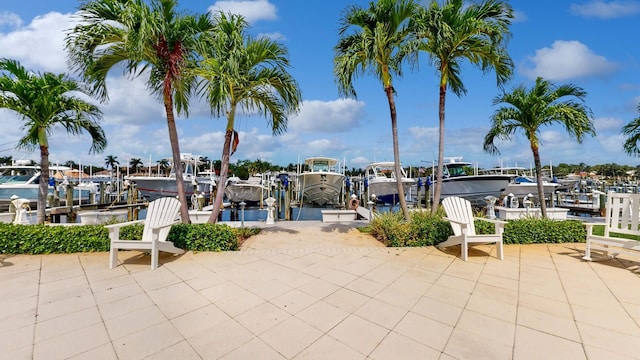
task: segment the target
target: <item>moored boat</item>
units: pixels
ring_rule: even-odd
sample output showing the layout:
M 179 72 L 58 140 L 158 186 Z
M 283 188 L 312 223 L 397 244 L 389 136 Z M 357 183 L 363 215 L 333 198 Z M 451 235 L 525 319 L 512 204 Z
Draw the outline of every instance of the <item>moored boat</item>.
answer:
M 225 194 L 229 202 L 238 204 L 243 202 L 249 206 L 260 204 L 267 196 L 269 191 L 268 184 L 266 185 L 262 175 L 253 175 L 245 180 L 240 179 L 239 177 L 233 176 L 228 179 L 225 188 Z
M 312 157 L 305 159 L 304 163 L 309 170 L 301 172 L 298 176 L 299 188 L 302 192 L 302 202 L 320 206 L 324 206 L 328 204 L 339 205 L 340 201 L 340 194 L 343 190 L 345 175 L 338 170 L 338 162 L 335 158 L 321 157 Z
M 184 188 L 187 199 L 190 202 L 193 196 L 204 195 L 205 198 L 209 198 L 215 185 L 215 179 L 212 175 L 204 176 L 199 176 L 197 169 L 200 157 L 185 152 L 181 156 L 181 165 L 183 173 Z M 143 197 L 149 201 L 168 196 L 174 197 L 178 195 L 175 170 L 173 165 L 168 176 L 141 176 L 137 175 L 125 176 L 125 180 L 131 181 L 135 182 L 138 190 Z
M 368 194 L 367 198 L 371 198 L 374 194 L 377 202 L 394 205 L 399 202 L 399 198 L 397 184 L 397 177 L 395 171 L 395 162 L 375 162 L 365 166 L 365 174 L 364 181 Z M 401 195 L 405 197 L 411 186 L 415 184 L 415 180 L 407 177 L 401 166 L 401 176 L 404 193 Z
M 450 196 L 456 196 L 466 198 L 471 202 L 473 206 L 481 207 L 486 205 L 485 197 L 492 196 L 499 198 L 511 181 L 516 176 L 508 174 L 479 174 L 475 170 L 473 175 L 468 175 L 466 168 L 473 167 L 472 163 L 462 161 L 462 157 L 453 157 L 443 164 L 443 180 L 441 192 L 441 199 Z

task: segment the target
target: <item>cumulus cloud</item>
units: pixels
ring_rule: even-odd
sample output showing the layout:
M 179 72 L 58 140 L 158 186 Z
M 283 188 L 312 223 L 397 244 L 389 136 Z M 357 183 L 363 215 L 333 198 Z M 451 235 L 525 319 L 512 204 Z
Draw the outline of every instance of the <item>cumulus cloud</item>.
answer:
M 533 79 L 539 76 L 552 81 L 557 80 L 563 80 L 610 74 L 617 69 L 617 65 L 609 61 L 604 57 L 595 53 L 579 41 L 568 41 L 558 40 L 553 43 L 551 47 L 547 47 L 537 50 L 534 56 L 528 57 L 528 63 L 521 67 L 520 71 L 526 76 Z
M 9 12 L 4 11 L 6 12 L 0 12 L 0 26 L 4 26 L 5 25 L 14 28 L 18 28 L 22 26 L 22 19 L 16 14 Z
M 640 12 L 640 2 L 636 1 L 611 1 L 593 0 L 584 4 L 571 4 L 570 9 L 570 13 L 573 15 L 591 18 L 611 19 L 634 15 Z
M 208 8 L 209 13 L 215 14 L 217 12 L 221 11 L 226 13 L 228 12 L 243 15 L 248 22 L 252 23 L 261 20 L 275 20 L 277 17 L 276 7 L 267 0 L 225 0 L 221 1 L 216 1 L 213 5 Z
M 295 117 L 290 119 L 289 126 L 290 130 L 299 133 L 316 133 L 320 132 L 329 133 L 336 133 L 349 131 L 358 126 L 365 115 L 365 103 L 351 99 L 340 99 L 332 101 L 308 100 L 303 102 L 300 113 Z
M 594 123 L 597 134 L 603 131 L 612 131 L 619 132 L 623 126 L 623 122 L 621 119 L 604 117 L 605 118 L 598 118 L 594 120 Z
M 24 27 L 20 27 L 20 22 L 13 21 L 18 27 L 10 32 L 0 34 L 0 56 L 19 60 L 21 64 L 29 69 L 63 73 L 68 71 L 66 64 L 66 54 L 64 50 L 65 33 L 76 24 L 71 14 L 63 14 L 56 12 L 51 12 L 41 16 L 35 17 L 30 24 Z

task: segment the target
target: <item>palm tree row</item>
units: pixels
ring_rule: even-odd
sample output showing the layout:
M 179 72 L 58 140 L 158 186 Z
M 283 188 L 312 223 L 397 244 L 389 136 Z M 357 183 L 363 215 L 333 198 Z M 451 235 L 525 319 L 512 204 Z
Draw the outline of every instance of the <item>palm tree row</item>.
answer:
M 108 100 L 106 78 L 113 68 L 123 65 L 131 77 L 145 76 L 150 89 L 163 100 L 174 164 L 180 164 L 180 152 L 174 112 L 188 116 L 189 102 L 192 95 L 197 94 L 207 100 L 214 116 L 227 118 L 225 141 L 222 154 L 221 185 L 210 221 L 214 222 L 218 219 L 230 157 L 239 143 L 234 128 L 235 113 L 238 106 L 249 112 L 257 112 L 269 117 L 275 135 L 286 130 L 287 117 L 298 110 L 301 97 L 298 85 L 287 72 L 288 54 L 281 44 L 264 38 L 252 39 L 246 33 L 247 23 L 242 16 L 220 13 L 212 18 L 207 14 L 185 14 L 178 12 L 176 0 L 97 0 L 83 3 L 79 10 L 80 22 L 67 37 L 70 63 L 86 82 L 92 84 L 92 92 L 102 100 Z M 181 202 L 181 217 L 185 223 L 189 219 L 181 167 L 175 167 L 178 196 Z
M 106 78 L 115 68 L 124 68 L 130 77 L 145 77 L 149 88 L 163 103 L 174 165 L 180 163 L 180 150 L 175 119 L 176 114 L 188 116 L 190 98 L 197 96 L 208 101 L 212 115 L 226 120 L 225 138 L 220 164 L 220 185 L 210 222 L 216 222 L 231 158 L 239 143 L 235 122 L 237 111 L 266 117 L 274 135 L 286 131 L 289 116 L 299 111 L 301 94 L 298 84 L 288 71 L 290 66 L 287 48 L 271 39 L 248 36 L 248 23 L 241 15 L 219 13 L 213 15 L 179 13 L 176 0 L 94 0 L 81 3 L 78 14 L 81 20 L 66 38 L 70 66 L 89 87 L 85 88 L 61 75 L 29 73 L 17 63 L 5 59 L 0 66 L 12 76 L 1 77 L 0 107 L 14 109 L 24 117 L 28 135 L 19 142 L 21 146 L 40 146 L 43 174 L 48 161 L 47 135 L 54 123 L 60 124 L 73 135 L 85 130 L 93 137 L 92 151 L 101 151 L 106 145 L 103 131 L 97 124 L 102 114 L 97 107 L 69 95 L 70 91 L 79 91 L 108 101 Z M 334 73 L 340 95 L 356 97 L 354 78 L 366 74 L 375 75 L 381 82 L 389 107 L 396 173 L 401 173 L 394 80 L 402 75 L 405 64 L 416 68 L 423 53 L 438 73 L 439 119 L 438 166 L 433 208 L 437 208 L 442 186 L 446 97 L 448 90 L 460 97 L 466 93 L 461 72 L 465 61 L 484 72 L 495 71 L 497 87 L 501 89 L 512 76 L 513 63 L 506 50 L 513 10 L 506 0 L 487 0 L 472 2 L 461 0 L 432 1 L 424 7 L 415 0 L 378 0 L 369 2 L 368 7 L 348 6 L 340 19 L 339 40 L 335 46 Z M 497 96 L 493 105 L 507 104 L 493 115 L 491 129 L 485 138 L 484 149 L 491 153 L 498 153 L 494 139 L 508 139 L 518 130 L 522 130 L 530 143 L 537 171 L 541 172 L 538 133 L 542 126 L 560 122 L 579 143 L 587 135 L 595 135 L 591 112 L 583 103 L 586 93 L 572 84 L 557 86 L 539 78 L 529 93 L 521 86 Z M 182 169 L 176 166 L 176 180 L 183 222 L 189 222 Z M 638 153 L 640 118 L 625 128 L 625 134 L 630 135 L 624 150 Z M 107 157 L 104 164 L 112 168 L 119 164 L 116 157 Z M 30 92 L 30 103 L 19 103 L 21 92 Z M 405 218 L 409 216 L 406 201 L 400 196 L 400 204 Z M 38 114 L 31 114 L 28 109 L 38 104 Z M 398 178 L 398 192 L 403 193 L 402 183 Z M 46 197 L 46 182 L 40 192 Z M 55 103 L 58 108 L 47 108 Z

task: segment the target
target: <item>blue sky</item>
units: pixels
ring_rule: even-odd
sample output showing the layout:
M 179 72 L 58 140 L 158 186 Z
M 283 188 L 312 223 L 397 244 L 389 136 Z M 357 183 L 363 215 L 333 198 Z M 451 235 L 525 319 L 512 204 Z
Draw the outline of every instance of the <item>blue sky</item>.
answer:
M 368 1 L 327 0 L 320 2 L 281 0 L 181 1 L 179 7 L 186 11 L 201 13 L 221 9 L 243 14 L 251 22 L 251 33 L 274 37 L 288 48 L 292 65 L 291 73 L 300 84 L 304 101 L 300 113 L 290 118 L 287 133 L 272 137 L 264 118 L 242 115 L 235 124 L 240 134 L 240 146 L 230 161 L 259 159 L 283 166 L 310 156 L 331 156 L 346 162 L 347 167 L 363 167 L 370 161 L 393 161 L 390 120 L 387 102 L 380 83 L 370 75 L 355 80 L 357 99 L 344 99 L 339 96 L 332 71 L 338 24 L 342 11 L 349 5 L 367 6 Z M 587 90 L 586 105 L 593 110 L 597 136 L 579 144 L 569 138 L 561 127 L 542 128 L 540 153 L 543 163 L 629 164 L 635 167 L 640 161 L 623 153 L 621 127 L 640 115 L 637 109 L 640 99 L 640 49 L 634 41 L 640 17 L 640 1 L 548 0 L 532 1 L 519 0 L 510 2 L 516 12 L 508 49 L 516 66 L 514 78 L 506 86 L 507 91 L 520 84 L 530 87 L 538 75 L 558 84 L 572 83 Z M 108 81 L 110 102 L 102 106 L 109 145 L 103 154 L 89 155 L 89 137 L 71 138 L 62 130 L 55 131 L 50 142 L 50 161 L 62 163 L 68 160 L 103 166 L 105 155 L 116 155 L 122 166 L 135 157 L 152 163 L 171 154 L 162 103 L 147 93 L 143 79 L 131 81 L 115 70 Z M 0 56 L 18 60 L 29 69 L 59 73 L 67 72 L 63 47 L 65 31 L 73 26 L 73 14 L 80 2 L 73 0 L 3 1 L 0 7 Z M 497 107 L 492 105 L 493 98 L 500 93 L 493 73 L 485 73 L 464 63 L 462 77 L 468 93 L 460 98 L 448 92 L 446 111 L 445 156 L 459 156 L 482 167 L 492 167 L 499 163 L 529 167 L 533 160 L 528 142 L 522 136 L 498 145 L 502 155 L 494 156 L 483 153 L 482 144 L 490 125 L 490 117 Z M 423 56 L 418 70 L 407 67 L 402 78 L 395 80 L 401 158 L 403 165 L 424 166 L 437 158 L 438 112 L 438 81 L 436 73 Z M 211 117 L 204 103 L 193 102 L 189 119 L 178 119 L 181 151 L 219 159 L 222 149 L 226 120 Z M 3 130 L 0 134 L 0 156 L 38 160 L 40 154 L 15 151 L 12 146 L 23 135 L 18 118 L 6 110 L 0 110 Z

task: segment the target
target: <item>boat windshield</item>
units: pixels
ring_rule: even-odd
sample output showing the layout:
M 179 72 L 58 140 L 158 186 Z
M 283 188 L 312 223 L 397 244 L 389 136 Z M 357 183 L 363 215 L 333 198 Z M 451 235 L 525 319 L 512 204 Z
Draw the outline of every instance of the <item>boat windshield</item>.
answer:
M 448 173 L 450 177 L 460 176 L 464 176 L 467 174 L 462 166 L 457 166 L 455 167 L 447 167 Z
M 315 172 L 323 171 L 326 172 L 330 171 L 330 169 L 328 161 L 314 161 L 312 171 Z
M 9 168 L 0 170 L 0 183 L 21 183 L 26 182 L 29 180 L 38 172 L 37 169 L 27 168 Z

